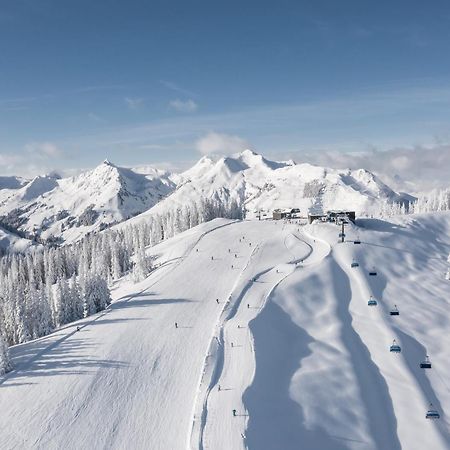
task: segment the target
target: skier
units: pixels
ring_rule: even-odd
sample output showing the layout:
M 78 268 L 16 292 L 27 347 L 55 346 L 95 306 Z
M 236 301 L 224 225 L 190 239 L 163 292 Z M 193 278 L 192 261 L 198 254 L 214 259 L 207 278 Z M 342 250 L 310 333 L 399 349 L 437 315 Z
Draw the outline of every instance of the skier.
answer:
M 218 391 L 221 391 L 221 386 L 219 383 L 218 387 Z
M 230 249 L 228 249 L 228 253 L 230 253 Z
M 215 257 L 211 256 L 211 260 L 214 260 L 214 258 Z
M 249 306 L 251 305 L 247 304 L 247 308 L 251 307 Z
M 236 417 L 236 411 L 237 413 L 236 409 L 233 409 L 232 412 L 234 417 Z
M 219 304 L 219 299 L 216 299 L 216 303 Z
M 233 267 L 235 266 L 231 265 L 231 269 L 235 268 Z
M 236 257 L 234 258 L 237 258 L 237 254 L 233 255 Z
M 179 323 L 175 322 L 175 328 L 178 328 L 178 324 Z
M 196 252 L 198 252 L 198 248 L 197 247 Z
M 80 331 L 80 327 L 78 325 L 76 331 Z

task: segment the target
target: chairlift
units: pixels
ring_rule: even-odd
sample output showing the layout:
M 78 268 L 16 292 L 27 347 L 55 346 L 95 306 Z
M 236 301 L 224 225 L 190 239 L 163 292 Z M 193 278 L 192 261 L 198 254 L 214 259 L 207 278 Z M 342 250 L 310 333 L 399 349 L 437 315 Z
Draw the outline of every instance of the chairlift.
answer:
M 377 276 L 377 272 L 375 268 L 374 268 L 370 271 L 369 272 L 369 276 Z
M 351 264 L 351 268 L 354 268 L 359 267 L 359 263 L 354 260 L 353 260 Z
M 401 347 L 397 344 L 395 339 L 394 338 L 393 343 L 390 347 L 390 352 L 396 353 L 400 353 L 401 351 Z
M 432 367 L 432 365 L 429 359 L 429 356 L 427 355 L 425 360 L 420 363 L 420 368 L 425 369 L 431 369 Z
M 369 300 L 368 301 L 368 306 L 377 306 L 377 301 L 371 296 Z
M 390 315 L 393 316 L 399 316 L 400 314 L 398 309 L 396 305 L 394 305 L 394 308 L 390 310 Z
M 440 415 L 438 411 L 434 409 L 432 403 L 430 403 L 430 406 L 426 414 L 426 419 L 440 419 Z
M 353 240 L 354 244 L 361 244 L 361 241 L 358 236 L 354 241 Z

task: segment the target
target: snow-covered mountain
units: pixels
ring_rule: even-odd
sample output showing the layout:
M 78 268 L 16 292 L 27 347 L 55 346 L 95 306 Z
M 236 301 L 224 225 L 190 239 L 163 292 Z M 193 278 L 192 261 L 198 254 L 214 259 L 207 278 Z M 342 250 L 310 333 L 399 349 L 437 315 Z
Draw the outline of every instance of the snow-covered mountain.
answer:
M 231 221 L 219 219 L 204 223 L 146 250 L 156 266 L 147 278 L 137 284 L 125 277 L 113 286 L 113 304 L 105 311 L 67 325 L 49 335 L 11 348 L 14 370 L 0 379 L 0 448 L 131 449 L 298 450 L 384 450 L 449 449 L 448 416 L 450 397 L 448 375 L 450 368 L 448 280 L 444 277 L 450 245 L 450 212 L 398 217 L 390 221 L 360 219 L 358 226 L 347 225 L 347 243 L 338 243 L 338 226 L 326 222 L 303 226 L 268 221 Z M 440 419 L 430 420 L 425 417 L 430 408 L 440 414 Z M 428 354 L 433 368 L 429 369 L 419 367 Z M 400 354 L 389 351 L 394 339 L 401 349 Z M 396 304 L 400 316 L 389 315 Z M 370 298 L 376 299 L 377 306 L 367 305 Z M 377 276 L 369 276 L 375 265 Z M 352 243 L 359 236 L 361 245 Z
M 29 180 L 27 180 L 21 177 L 13 176 L 0 176 L 0 190 L 7 189 L 18 189 L 25 185 L 25 184 L 29 182 Z
M 175 187 L 167 172 L 155 170 L 138 173 L 130 169 L 116 166 L 108 161 L 104 162 L 94 169 L 73 177 L 60 179 L 50 175 L 37 177 L 18 189 L 5 189 L 0 191 L 0 213 L 7 224 L 30 234 L 38 234 L 45 238 L 53 236 L 69 241 L 73 240 L 89 232 L 101 229 L 109 224 L 125 220 L 150 208 L 173 191 Z
M 248 149 L 240 153 L 229 157 L 215 158 L 206 156 L 190 169 L 180 175 L 180 179 L 176 191 L 145 214 L 159 212 L 169 208 L 181 207 L 190 201 L 198 201 L 202 198 L 219 199 L 225 203 L 235 200 L 246 208 L 248 217 L 254 217 L 260 210 L 269 214 L 276 208 L 299 208 L 305 215 L 311 210 L 346 209 L 355 210 L 358 215 L 369 214 L 379 211 L 381 203 L 410 201 L 413 197 L 398 194 L 384 183 L 374 174 L 364 169 L 354 170 L 340 170 L 305 164 L 297 164 L 292 161 L 274 162 Z
M 33 244 L 33 242 L 27 239 L 21 237 L 0 227 L 0 256 L 4 251 L 13 252 L 23 252 L 30 248 Z
M 14 188 L 0 190 L 0 214 L 1 222 L 33 235 L 38 234 L 43 238 L 56 237 L 68 242 L 75 240 L 89 232 L 100 230 L 110 224 L 124 221 L 139 214 L 154 214 L 176 209 L 205 198 L 220 200 L 224 205 L 234 203 L 245 207 L 248 217 L 254 217 L 261 211 L 268 215 L 276 208 L 299 208 L 305 216 L 309 210 L 354 209 L 358 215 L 375 213 L 380 210 L 380 205 L 389 202 L 411 201 L 412 197 L 404 194 L 400 195 L 381 181 L 377 176 L 366 170 L 340 170 L 286 161 L 279 162 L 271 161 L 252 151 L 246 150 L 241 153 L 231 156 L 219 158 L 206 156 L 200 159 L 193 167 L 181 174 L 173 174 L 146 166 L 130 169 L 116 166 L 107 160 L 94 169 L 70 178 L 60 178 L 54 175 L 39 176 L 24 184 L 10 183 Z

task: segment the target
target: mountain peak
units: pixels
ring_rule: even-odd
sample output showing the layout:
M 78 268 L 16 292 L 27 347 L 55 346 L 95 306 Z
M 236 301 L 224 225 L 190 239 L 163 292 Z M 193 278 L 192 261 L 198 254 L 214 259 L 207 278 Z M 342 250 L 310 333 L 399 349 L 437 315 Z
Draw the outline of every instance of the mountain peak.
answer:
M 245 149 L 239 154 L 242 156 L 261 156 L 261 155 L 250 149 Z
M 108 166 L 113 167 L 117 167 L 106 158 L 103 162 L 102 164 Z

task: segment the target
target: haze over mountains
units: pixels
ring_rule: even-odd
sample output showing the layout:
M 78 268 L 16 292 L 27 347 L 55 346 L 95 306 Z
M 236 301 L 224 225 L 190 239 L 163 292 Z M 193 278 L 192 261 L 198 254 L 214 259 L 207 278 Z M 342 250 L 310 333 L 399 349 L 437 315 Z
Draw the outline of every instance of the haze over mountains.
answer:
M 246 210 L 246 217 L 254 217 L 261 212 L 270 215 L 273 209 L 297 207 L 306 215 L 308 211 L 344 208 L 355 210 L 358 215 L 374 214 L 386 203 L 410 201 L 413 197 L 395 192 L 378 177 L 367 170 L 340 170 L 289 161 L 271 161 L 252 151 L 246 150 L 241 153 L 226 157 L 216 157 L 204 156 L 190 169 L 180 174 L 174 174 L 149 167 L 132 169 L 117 166 L 106 160 L 94 169 L 69 178 L 60 178 L 55 175 L 38 176 L 28 181 L 15 177 L 0 177 L 0 214 L 3 225 L 43 239 L 56 238 L 68 242 L 74 241 L 90 232 L 100 230 L 140 214 L 154 214 L 181 207 L 190 202 L 198 202 L 205 198 L 215 199 L 225 203 L 235 202 Z

